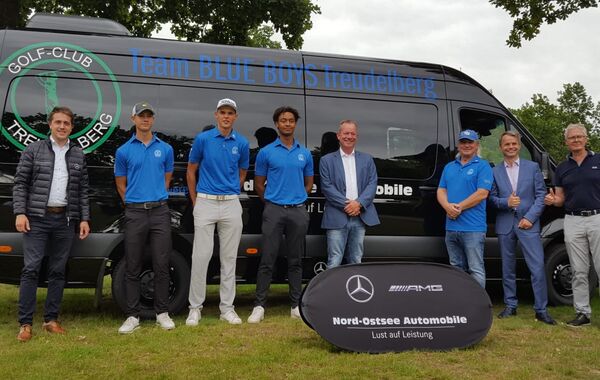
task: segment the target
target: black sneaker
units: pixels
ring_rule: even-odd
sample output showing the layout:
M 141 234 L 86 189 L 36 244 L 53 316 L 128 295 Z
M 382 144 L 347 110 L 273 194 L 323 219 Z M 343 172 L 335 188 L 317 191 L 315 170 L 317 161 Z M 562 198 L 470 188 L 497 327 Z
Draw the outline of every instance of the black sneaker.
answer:
M 538 313 L 536 311 L 535 316 L 535 320 L 542 322 L 549 325 L 556 325 L 556 321 L 546 312 Z
M 586 326 L 591 324 L 590 318 L 588 318 L 585 314 L 579 313 L 574 317 L 576 318 L 572 320 L 567 322 L 567 325 L 573 327 L 577 327 Z
M 514 316 L 518 315 L 517 314 L 517 309 L 515 308 L 509 307 L 505 307 L 505 308 L 502 312 L 498 314 L 498 318 L 503 319 L 501 318 L 506 318 Z

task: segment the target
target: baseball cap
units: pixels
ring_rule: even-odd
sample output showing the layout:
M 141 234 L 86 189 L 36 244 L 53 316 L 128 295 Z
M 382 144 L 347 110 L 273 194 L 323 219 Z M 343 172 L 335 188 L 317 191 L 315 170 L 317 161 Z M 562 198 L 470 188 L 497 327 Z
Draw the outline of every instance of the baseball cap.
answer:
M 216 109 L 217 110 L 222 107 L 227 106 L 233 108 L 237 113 L 237 106 L 235 101 L 231 99 L 227 98 L 226 98 L 219 100 Z
M 135 104 L 132 110 L 132 116 L 138 115 L 147 110 L 151 112 L 155 115 L 156 115 L 156 113 L 153 107 L 153 106 L 146 102 L 141 102 L 136 104 Z
M 477 141 L 479 138 L 478 134 L 475 131 L 468 129 L 460 132 L 458 139 L 459 140 L 464 140 Z

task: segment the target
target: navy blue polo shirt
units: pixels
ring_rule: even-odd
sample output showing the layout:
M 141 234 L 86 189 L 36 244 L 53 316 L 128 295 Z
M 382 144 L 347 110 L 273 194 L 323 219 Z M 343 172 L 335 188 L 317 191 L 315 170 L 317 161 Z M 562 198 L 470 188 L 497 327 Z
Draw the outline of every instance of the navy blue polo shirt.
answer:
M 264 197 L 266 201 L 282 205 L 293 205 L 300 204 L 306 201 L 307 195 L 304 183 L 304 177 L 310 177 L 314 175 L 313 162 L 310 151 L 295 141 L 289 150 L 278 137 L 274 142 L 261 149 L 258 154 L 255 165 L 255 175 L 268 177 Z
M 220 134 L 218 127 L 198 134 L 195 139 L 189 155 L 189 162 L 195 164 L 199 164 L 199 178 L 196 189 L 197 193 L 202 193 L 214 195 L 233 195 L 240 194 L 240 180 L 239 169 L 248 169 L 249 163 L 249 144 L 246 138 L 237 132 L 232 130 L 230 134 L 226 137 Z
M 554 185 L 563 188 L 565 195 L 564 207 L 566 212 L 570 212 L 586 210 L 600 209 L 600 154 L 596 154 L 589 150 L 588 153 L 580 165 L 569 155 L 566 160 L 560 163 L 556 169 L 554 179 Z
M 131 139 L 117 149 L 114 170 L 116 177 L 127 177 L 127 183 L 125 197 L 125 203 L 135 203 L 159 201 L 168 199 L 168 195 L 165 184 L 165 174 L 174 172 L 174 154 L 171 146 L 154 135 L 147 146 L 135 137 L 135 133 Z
M 451 203 L 458 203 L 467 198 L 478 189 L 490 190 L 493 182 L 493 171 L 488 161 L 476 156 L 464 165 L 461 164 L 460 157 L 446 165 L 444 169 L 440 180 L 439 187 L 447 190 L 448 201 Z M 487 232 L 486 213 L 486 200 L 484 200 L 476 206 L 463 211 L 456 220 L 446 217 L 446 230 L 451 231 L 478 232 Z

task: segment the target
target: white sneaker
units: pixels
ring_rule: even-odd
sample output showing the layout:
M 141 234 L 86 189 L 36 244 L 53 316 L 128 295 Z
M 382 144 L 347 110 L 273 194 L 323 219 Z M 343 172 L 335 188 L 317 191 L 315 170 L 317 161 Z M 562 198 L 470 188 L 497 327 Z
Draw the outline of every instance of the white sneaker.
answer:
M 290 315 L 292 319 L 301 319 L 300 311 L 298 306 L 291 308 Z
M 220 320 L 226 321 L 230 324 L 240 324 L 243 322 L 242 321 L 234 310 L 231 310 L 226 313 L 220 315 Z
M 129 316 L 118 330 L 119 334 L 129 334 L 139 328 L 139 318 L 131 316 Z
M 200 308 L 190 308 L 190 310 L 188 316 L 186 320 L 186 325 L 189 326 L 197 326 L 201 317 L 201 313 Z
M 255 306 L 250 316 L 248 317 L 247 322 L 250 323 L 257 324 L 255 323 L 260 323 L 264 318 L 264 307 L 260 306 Z
M 167 312 L 163 312 L 165 313 L 158 314 L 156 317 L 156 321 L 157 325 L 158 325 L 165 330 L 171 330 L 175 328 L 175 325 L 173 321 L 169 316 Z

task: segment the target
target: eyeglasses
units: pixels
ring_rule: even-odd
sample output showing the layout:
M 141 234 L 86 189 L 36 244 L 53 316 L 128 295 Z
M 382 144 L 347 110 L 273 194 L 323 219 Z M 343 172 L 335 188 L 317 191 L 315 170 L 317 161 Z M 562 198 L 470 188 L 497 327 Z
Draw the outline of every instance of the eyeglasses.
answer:
M 588 137 L 584 135 L 574 135 L 576 136 L 571 136 L 567 137 L 567 140 L 571 141 L 580 140 L 584 140 Z

